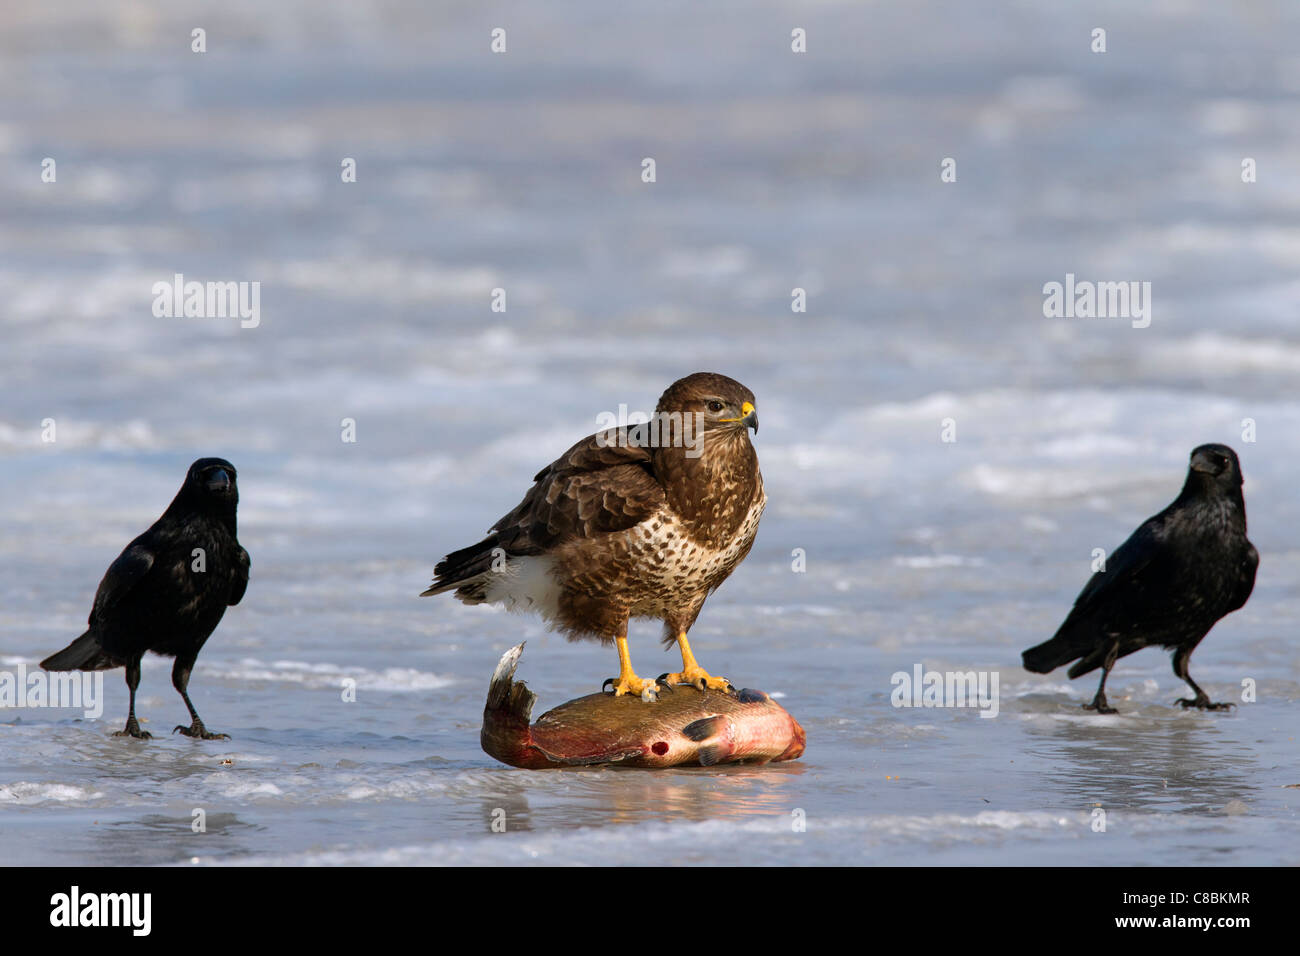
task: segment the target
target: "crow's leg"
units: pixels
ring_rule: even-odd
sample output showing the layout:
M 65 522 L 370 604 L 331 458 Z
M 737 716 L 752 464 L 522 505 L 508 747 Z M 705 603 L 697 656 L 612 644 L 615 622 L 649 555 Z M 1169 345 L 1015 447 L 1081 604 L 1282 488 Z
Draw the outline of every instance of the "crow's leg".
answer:
M 1094 698 L 1090 703 L 1082 705 L 1086 709 L 1093 710 L 1100 714 L 1118 714 L 1117 710 L 1109 706 L 1104 691 L 1106 680 L 1118 657 L 1119 641 L 1115 638 L 1103 662 L 1103 672 L 1099 686 Z
M 204 739 L 229 739 L 229 735 L 222 733 L 212 733 L 207 731 L 188 696 L 187 687 L 194 659 L 177 656 L 172 675 L 173 686 L 182 696 L 192 718 L 192 723 L 188 728 L 180 725 L 174 728 L 173 733 L 180 733 L 187 736 Z
M 1195 645 L 1181 647 L 1177 650 L 1173 659 L 1173 669 L 1175 674 L 1189 685 L 1196 694 L 1195 699 L 1180 698 L 1175 702 L 1185 708 L 1194 707 L 1204 710 L 1230 710 L 1236 705 L 1231 702 L 1211 702 L 1208 696 L 1190 677 L 1189 668 L 1190 657 Z
M 114 736 L 129 736 L 140 739 L 151 739 L 152 735 L 140 729 L 135 713 L 135 698 L 141 675 L 141 657 L 136 657 L 126 662 L 125 673 L 126 680 L 129 691 L 129 712 L 126 724 L 122 731 L 115 732 Z

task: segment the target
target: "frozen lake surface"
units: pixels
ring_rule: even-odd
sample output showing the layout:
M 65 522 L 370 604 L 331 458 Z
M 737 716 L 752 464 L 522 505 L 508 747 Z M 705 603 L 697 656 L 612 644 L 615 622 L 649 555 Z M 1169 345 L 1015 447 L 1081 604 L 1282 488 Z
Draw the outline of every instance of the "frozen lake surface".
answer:
M 149 16 L 124 1 L 0 11 L 0 382 L 0 670 L 30 667 L 80 634 L 100 576 L 120 550 L 163 511 L 194 457 L 220 454 L 240 469 L 240 539 L 252 556 L 251 586 L 200 655 L 189 690 L 208 727 L 233 739 L 201 743 L 165 733 L 186 715 L 163 658 L 147 657 L 137 711 L 159 740 L 118 740 L 127 700 L 121 670 L 107 673 L 102 720 L 54 709 L 0 710 L 0 861 L 11 864 L 386 863 L 1084 864 L 1300 864 L 1299 682 L 1300 354 L 1300 212 L 1297 35 L 1300 7 L 1101 3 L 1068 14 L 1038 4 L 723 3 L 707 18 L 680 1 L 616 10 L 600 3 L 486 4 L 471 14 L 404 5 L 229 4 L 221 13 L 177 3 Z M 520 672 L 546 708 L 594 690 L 617 669 L 613 650 L 548 635 L 539 620 L 417 595 L 446 551 L 469 544 L 519 500 L 535 472 L 622 403 L 647 411 L 669 381 L 701 368 L 731 374 L 757 393 L 768 509 L 751 556 L 705 607 L 691 640 L 705 668 L 780 697 L 809 733 L 806 756 L 788 765 L 659 771 L 520 772 L 495 763 L 477 745 L 484 694 L 498 656 L 527 638 Z M 1231 713 L 1183 712 L 1167 655 L 1152 648 L 1121 660 L 1107 687 L 1118 717 L 1084 713 L 1096 679 L 1025 673 L 1018 655 L 1054 632 L 1089 574 L 1093 548 L 1111 549 L 1179 492 L 1191 447 L 1212 440 L 1238 449 L 1260 572 L 1251 602 L 1216 626 L 1192 658 L 1192 674 L 1217 701 L 1257 693 Z M 154 317 L 151 286 L 173 277 L 261 282 L 261 323 Z M 1152 320 L 1044 318 L 1042 285 L 1065 277 L 1152 282 Z M 915 668 L 999 673 L 999 713 L 891 706 L 891 674 Z M 673 668 L 652 621 L 632 628 L 632 660 L 644 675 Z M 508 54 L 487 52 L 491 27 L 508 28 Z M 1108 27 L 1109 52 L 1088 51 L 1093 26 Z M 794 26 L 808 30 L 808 54 L 788 52 Z M 209 52 L 189 52 L 189 30 L 202 23 Z M 357 183 L 339 182 L 342 158 L 357 159 Z M 1242 158 L 1258 160 L 1258 183 L 1241 183 Z M 939 182 L 942 158 L 957 159 L 957 182 Z M 808 312 L 791 313 L 792 288 L 807 290 Z M 39 181 L 44 157 L 57 160 L 57 183 Z M 657 159 L 657 183 L 640 181 L 645 156 Z M 507 312 L 489 310 L 494 287 L 507 289 Z

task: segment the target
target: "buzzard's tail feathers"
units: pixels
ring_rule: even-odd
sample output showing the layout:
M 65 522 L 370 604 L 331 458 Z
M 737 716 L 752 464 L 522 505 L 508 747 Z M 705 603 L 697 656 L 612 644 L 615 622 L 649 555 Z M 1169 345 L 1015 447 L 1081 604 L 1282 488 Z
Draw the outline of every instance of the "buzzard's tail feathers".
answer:
M 475 545 L 452 553 L 436 565 L 433 580 L 429 588 L 422 592 L 421 596 L 435 595 L 455 589 L 460 600 L 470 604 L 483 603 L 486 599 L 486 585 L 485 576 L 502 568 L 506 556 L 495 535 Z
M 443 593 L 449 590 L 455 589 L 455 596 L 463 603 L 471 605 L 486 603 L 488 599 L 487 594 L 487 585 L 485 580 L 476 580 L 468 582 L 455 582 L 440 584 L 436 581 L 419 596 L 430 596 Z
M 108 669 L 119 666 L 119 663 L 106 653 L 101 646 L 98 639 L 91 631 L 87 631 L 67 647 L 43 660 L 39 666 L 48 671 L 64 671 L 79 670 L 90 671 Z

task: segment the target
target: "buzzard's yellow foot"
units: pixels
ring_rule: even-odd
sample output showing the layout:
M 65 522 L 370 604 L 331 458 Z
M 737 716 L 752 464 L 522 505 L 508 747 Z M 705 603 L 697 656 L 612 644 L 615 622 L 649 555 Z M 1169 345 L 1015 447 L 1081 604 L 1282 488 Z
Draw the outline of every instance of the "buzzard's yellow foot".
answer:
M 735 689 L 727 678 L 713 676 L 699 666 L 693 655 L 685 630 L 678 632 L 677 643 L 682 656 L 683 668 L 680 672 L 661 675 L 658 681 L 668 687 L 674 684 L 689 684 L 702 691 L 710 689 L 735 694 Z
M 602 690 L 612 686 L 614 696 L 632 695 L 641 697 L 644 702 L 657 700 L 658 686 L 656 681 L 640 678 L 633 674 L 628 674 L 620 677 L 607 679 L 602 686 Z
M 689 684 L 702 691 L 709 689 L 735 694 L 736 690 L 727 678 L 712 676 L 699 666 L 695 666 L 676 673 L 660 675 L 659 683 L 669 686 L 676 684 Z
M 618 651 L 620 670 L 618 677 L 607 679 L 602 686 L 602 690 L 612 684 L 614 696 L 635 695 L 648 702 L 657 699 L 658 689 L 657 682 L 637 677 L 630 662 L 626 636 L 615 637 L 615 643 Z

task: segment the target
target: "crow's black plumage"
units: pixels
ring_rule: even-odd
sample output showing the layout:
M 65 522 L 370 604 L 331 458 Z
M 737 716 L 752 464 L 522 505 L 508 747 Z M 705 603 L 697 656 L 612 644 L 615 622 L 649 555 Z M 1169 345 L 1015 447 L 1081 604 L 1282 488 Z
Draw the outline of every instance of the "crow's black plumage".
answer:
M 1054 638 L 1023 653 L 1024 667 L 1044 674 L 1065 663 L 1077 661 L 1067 674 L 1074 679 L 1101 666 L 1103 674 L 1095 699 L 1084 707 L 1103 713 L 1116 713 L 1105 701 L 1105 681 L 1116 660 L 1147 646 L 1159 645 L 1173 651 L 1173 671 L 1194 690 L 1196 697 L 1177 701 L 1184 707 L 1227 709 L 1231 703 L 1213 703 L 1187 672 L 1191 653 L 1218 620 L 1245 604 L 1253 589 L 1259 553 L 1248 540 L 1240 466 L 1236 453 L 1225 445 L 1207 444 L 1193 450 L 1186 482 L 1178 498 L 1163 511 L 1144 522 L 1089 581 Z
M 108 669 L 124 665 L 130 696 L 129 717 L 119 736 L 152 737 L 139 728 L 134 709 L 142 656 L 148 651 L 176 658 L 171 679 L 190 712 L 192 724 L 174 729 L 188 736 L 212 739 L 228 735 L 208 733 L 188 696 L 187 685 L 196 657 L 228 607 L 240 603 L 247 586 L 251 560 L 236 538 L 237 485 L 235 467 L 221 458 L 203 458 L 192 463 L 180 492 L 150 529 L 132 541 L 108 569 L 97 590 L 86 632 L 64 649 L 41 662 L 43 669 L 55 671 Z

